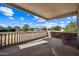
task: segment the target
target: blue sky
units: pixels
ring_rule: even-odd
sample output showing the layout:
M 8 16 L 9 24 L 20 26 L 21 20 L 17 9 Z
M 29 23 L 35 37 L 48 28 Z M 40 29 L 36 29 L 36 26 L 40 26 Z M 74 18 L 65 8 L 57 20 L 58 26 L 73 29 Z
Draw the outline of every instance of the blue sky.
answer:
M 21 27 L 25 24 L 27 24 L 31 27 L 36 27 L 40 28 L 46 26 L 50 27 L 48 28 L 54 27 L 58 25 L 62 27 L 63 28 L 68 25 L 68 23 L 72 22 L 70 21 L 74 22 L 78 20 L 76 18 L 78 17 L 75 16 L 63 18 L 57 19 L 52 19 L 48 21 L 50 23 L 46 23 L 48 22 L 44 19 L 38 17 L 34 15 L 32 15 L 28 13 L 21 11 L 11 7 L 3 5 L 4 4 L 0 4 L 0 26 L 6 27 L 9 26 L 14 26 L 12 27 L 16 26 L 20 26 Z M 48 26 L 48 24 L 49 24 L 49 25 Z

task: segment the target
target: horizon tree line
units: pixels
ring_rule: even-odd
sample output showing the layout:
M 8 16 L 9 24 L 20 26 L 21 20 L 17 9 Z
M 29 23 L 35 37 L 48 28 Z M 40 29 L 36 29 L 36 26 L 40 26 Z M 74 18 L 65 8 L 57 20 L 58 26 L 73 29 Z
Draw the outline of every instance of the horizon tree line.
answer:
M 18 26 L 12 27 L 13 26 L 4 27 L 0 26 L 0 32 L 8 32 L 12 31 L 10 32 L 14 31 L 12 32 L 17 31 L 25 31 L 25 32 L 29 31 L 29 29 L 33 30 L 32 31 L 37 28 L 32 28 L 31 29 L 28 24 L 24 24 L 22 28 Z M 65 32 L 77 32 L 77 22 L 72 22 L 68 23 L 68 24 L 64 29 L 63 27 L 64 31 Z M 56 26 L 51 28 L 48 30 L 53 30 L 60 31 L 62 29 L 61 26 Z M 47 30 L 46 27 L 44 27 L 40 29 L 46 31 Z
M 77 22 L 71 22 L 69 23 L 68 24 L 64 29 L 63 27 L 64 32 L 77 32 Z M 61 26 L 56 26 L 49 29 L 50 30 L 55 30 L 60 31 L 62 29 Z
M 29 28 L 28 24 L 24 24 L 22 28 L 19 26 L 11 27 L 13 26 L 8 26 L 6 27 L 0 26 L 0 32 L 9 32 L 12 31 L 10 32 L 19 31 L 23 31 L 27 32 L 29 29 Z

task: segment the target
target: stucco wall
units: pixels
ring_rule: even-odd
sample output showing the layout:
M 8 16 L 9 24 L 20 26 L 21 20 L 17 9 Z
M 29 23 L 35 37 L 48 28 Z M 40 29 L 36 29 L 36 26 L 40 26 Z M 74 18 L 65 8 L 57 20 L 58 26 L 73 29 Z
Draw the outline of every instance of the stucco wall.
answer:
M 77 33 L 73 33 L 63 32 L 55 32 L 51 31 L 50 34 L 51 32 L 51 37 L 59 38 L 62 39 L 64 44 L 68 44 L 74 46 L 77 44 Z

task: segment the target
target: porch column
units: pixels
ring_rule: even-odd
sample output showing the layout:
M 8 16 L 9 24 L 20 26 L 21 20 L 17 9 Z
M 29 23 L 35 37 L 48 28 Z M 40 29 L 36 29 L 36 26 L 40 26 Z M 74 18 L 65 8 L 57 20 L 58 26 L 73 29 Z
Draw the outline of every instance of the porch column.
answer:
M 77 13 L 77 47 L 79 50 L 79 8 L 78 6 Z
M 48 37 L 50 38 L 51 37 L 51 33 L 49 29 L 48 31 L 49 21 L 48 19 L 47 21 L 47 27 Z

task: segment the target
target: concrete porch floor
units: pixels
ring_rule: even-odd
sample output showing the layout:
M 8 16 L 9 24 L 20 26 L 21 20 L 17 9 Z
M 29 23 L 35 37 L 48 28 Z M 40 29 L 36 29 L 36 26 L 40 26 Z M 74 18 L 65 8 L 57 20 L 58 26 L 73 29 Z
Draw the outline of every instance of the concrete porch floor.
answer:
M 48 38 L 43 40 L 47 40 L 49 42 L 47 43 L 46 43 L 38 45 L 32 47 L 21 49 L 20 49 L 18 45 L 13 46 L 3 49 L 0 50 L 0 56 L 54 56 L 53 51 L 52 53 L 52 48 L 57 45 L 62 45 L 61 41 L 62 43 L 62 40 L 61 39 L 55 38 Z

